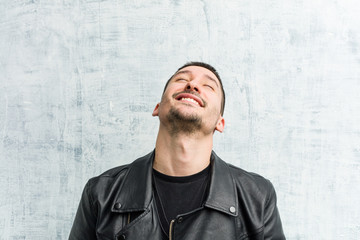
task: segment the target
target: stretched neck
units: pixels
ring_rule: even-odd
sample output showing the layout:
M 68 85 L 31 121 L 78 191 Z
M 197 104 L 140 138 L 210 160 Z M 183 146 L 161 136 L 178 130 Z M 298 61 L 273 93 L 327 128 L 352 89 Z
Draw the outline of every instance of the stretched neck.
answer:
M 156 143 L 155 158 L 153 167 L 158 171 L 171 176 L 186 176 L 194 174 L 206 168 L 210 162 L 210 158 L 213 144 L 213 135 L 211 134 L 205 136 L 200 134 L 195 133 L 190 135 L 179 133 L 175 135 L 170 135 L 169 132 L 160 126 Z

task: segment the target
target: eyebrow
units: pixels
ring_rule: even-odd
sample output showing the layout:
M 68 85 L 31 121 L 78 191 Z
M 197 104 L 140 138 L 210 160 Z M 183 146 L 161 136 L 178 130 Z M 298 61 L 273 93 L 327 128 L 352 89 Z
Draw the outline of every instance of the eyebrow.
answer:
M 173 77 L 175 77 L 180 74 L 188 74 L 192 75 L 192 72 L 188 70 L 180 70 L 182 71 L 177 71 L 179 72 L 175 73 Z M 207 74 L 204 74 L 209 80 L 214 81 L 217 86 L 218 88 L 219 86 L 216 80 Z

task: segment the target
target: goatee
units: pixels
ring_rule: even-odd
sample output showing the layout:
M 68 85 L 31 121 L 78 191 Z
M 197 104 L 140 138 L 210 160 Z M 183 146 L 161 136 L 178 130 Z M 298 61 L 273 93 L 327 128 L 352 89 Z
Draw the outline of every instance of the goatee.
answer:
M 193 134 L 198 131 L 201 127 L 202 123 L 202 119 L 198 116 L 194 114 L 188 115 L 186 115 L 186 116 L 182 114 L 177 110 L 173 108 L 172 107 L 167 115 L 167 117 L 171 127 L 171 135 L 175 135 L 181 132 L 182 133 L 189 134 L 189 135 Z

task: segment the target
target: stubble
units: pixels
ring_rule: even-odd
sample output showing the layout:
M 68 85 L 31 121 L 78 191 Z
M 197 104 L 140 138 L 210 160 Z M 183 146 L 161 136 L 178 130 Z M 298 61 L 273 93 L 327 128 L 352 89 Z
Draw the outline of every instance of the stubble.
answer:
M 173 108 L 171 108 L 167 115 L 167 118 L 170 125 L 170 132 L 172 136 L 176 135 L 180 133 L 185 133 L 183 134 L 191 135 L 195 133 L 201 129 L 202 125 L 202 119 L 198 116 L 195 114 L 188 115 L 186 116 L 180 113 L 177 109 Z

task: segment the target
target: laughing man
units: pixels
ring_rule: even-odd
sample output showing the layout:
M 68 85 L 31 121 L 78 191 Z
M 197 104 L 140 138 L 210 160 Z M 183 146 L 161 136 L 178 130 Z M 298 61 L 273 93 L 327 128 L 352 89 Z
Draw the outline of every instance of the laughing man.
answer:
M 225 101 L 225 94 L 220 76 L 212 66 L 199 62 L 191 62 L 181 67 L 167 82 L 160 102 L 156 105 L 152 115 L 159 118 L 160 123 L 155 150 L 129 164 L 112 169 L 88 181 L 84 190 L 69 238 L 71 240 L 83 239 L 155 240 L 167 239 L 186 240 L 198 240 L 285 239 L 276 203 L 276 193 L 270 181 L 256 174 L 247 172 L 225 162 L 213 152 L 213 136 L 215 131 L 223 132 L 225 124 L 223 116 Z

